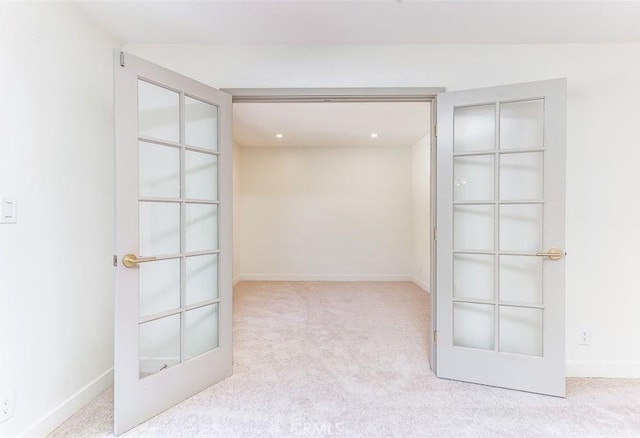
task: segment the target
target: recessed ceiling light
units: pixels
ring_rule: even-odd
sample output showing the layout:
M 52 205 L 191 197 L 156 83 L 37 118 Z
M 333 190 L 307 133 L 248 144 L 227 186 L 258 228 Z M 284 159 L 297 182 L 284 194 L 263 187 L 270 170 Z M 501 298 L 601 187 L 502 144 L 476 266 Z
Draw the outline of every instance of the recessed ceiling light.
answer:
M 372 138 L 378 138 L 378 134 L 376 133 L 371 133 L 370 136 Z
M 277 135 L 276 133 L 276 138 L 283 138 L 283 134 L 278 133 Z

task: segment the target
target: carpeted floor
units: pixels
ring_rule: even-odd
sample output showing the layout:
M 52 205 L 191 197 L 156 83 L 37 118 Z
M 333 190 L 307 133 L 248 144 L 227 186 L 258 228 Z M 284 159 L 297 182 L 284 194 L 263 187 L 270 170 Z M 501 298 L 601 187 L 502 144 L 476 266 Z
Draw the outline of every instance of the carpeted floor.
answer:
M 568 397 L 563 399 L 438 379 L 430 372 L 428 360 L 429 295 L 410 283 L 243 282 L 236 287 L 234 302 L 234 375 L 130 431 L 125 437 L 281 437 L 311 436 L 378 437 L 640 437 L 640 380 L 598 379 L 568 379 Z M 110 389 L 57 429 L 51 437 L 112 437 L 112 393 Z

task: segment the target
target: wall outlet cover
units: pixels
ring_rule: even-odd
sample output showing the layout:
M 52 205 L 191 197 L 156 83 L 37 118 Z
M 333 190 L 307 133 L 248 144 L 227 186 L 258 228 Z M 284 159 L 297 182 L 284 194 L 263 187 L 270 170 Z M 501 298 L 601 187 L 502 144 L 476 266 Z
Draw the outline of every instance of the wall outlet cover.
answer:
M 4 393 L 0 396 L 0 423 L 4 422 L 13 416 L 15 407 L 15 391 L 11 390 Z
M 591 343 L 591 329 L 589 328 L 581 328 L 578 333 L 578 345 L 590 345 Z

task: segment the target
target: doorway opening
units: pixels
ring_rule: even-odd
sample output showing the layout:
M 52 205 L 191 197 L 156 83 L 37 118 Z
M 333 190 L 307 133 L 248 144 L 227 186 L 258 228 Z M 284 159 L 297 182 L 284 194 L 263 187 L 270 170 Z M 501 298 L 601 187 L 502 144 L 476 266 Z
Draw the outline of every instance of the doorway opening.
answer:
M 400 308 L 394 318 L 410 320 L 413 315 L 416 327 L 422 334 L 423 348 L 433 367 L 431 312 L 435 300 L 430 296 L 432 276 L 433 200 L 434 99 L 436 89 L 373 90 L 299 90 L 226 90 L 234 96 L 233 138 L 234 148 L 234 283 L 241 296 L 250 295 L 258 289 L 280 298 L 303 300 L 308 307 L 314 299 L 321 305 L 372 311 L 367 304 L 374 300 L 391 312 L 393 304 L 384 300 L 390 294 L 405 301 L 405 315 Z M 411 309 L 421 309 L 411 316 Z M 294 305 L 289 317 L 296 312 Z

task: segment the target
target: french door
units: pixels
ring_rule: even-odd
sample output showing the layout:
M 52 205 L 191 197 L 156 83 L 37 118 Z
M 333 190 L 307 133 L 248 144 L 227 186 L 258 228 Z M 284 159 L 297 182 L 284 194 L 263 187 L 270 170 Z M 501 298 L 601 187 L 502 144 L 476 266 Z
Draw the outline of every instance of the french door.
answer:
M 119 434 L 232 374 L 232 280 L 231 276 L 232 224 L 232 197 L 231 96 L 178 74 L 125 53 L 115 52 L 116 168 L 116 270 L 114 420 L 115 433 Z
M 437 102 L 438 137 L 437 142 L 437 342 L 436 346 L 437 376 L 446 378 L 559 396 L 565 396 L 565 310 L 564 301 L 566 80 L 553 80 L 531 83 L 438 94 Z

